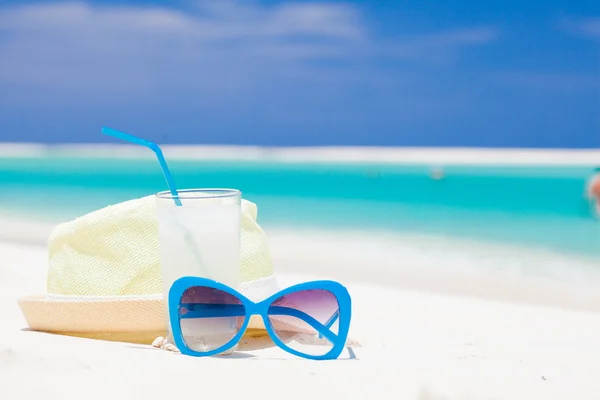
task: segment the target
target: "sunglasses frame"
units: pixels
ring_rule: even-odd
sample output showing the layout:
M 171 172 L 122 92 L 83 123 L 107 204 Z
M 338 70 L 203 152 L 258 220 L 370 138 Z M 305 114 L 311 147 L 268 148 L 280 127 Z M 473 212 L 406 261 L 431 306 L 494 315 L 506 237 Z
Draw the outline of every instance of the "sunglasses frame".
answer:
M 294 285 L 284 289 L 259 302 L 254 302 L 236 290 L 224 284 L 210 279 L 190 276 L 178 278 L 169 289 L 168 301 L 169 317 L 172 335 L 176 346 L 183 355 L 202 357 L 217 355 L 229 349 L 240 341 L 247 328 L 251 316 L 258 315 L 262 317 L 266 330 L 272 340 L 277 346 L 290 353 L 299 357 L 314 360 L 329 360 L 338 358 L 345 346 L 349 330 L 351 318 L 351 298 L 346 288 L 338 282 L 327 280 L 310 281 Z M 289 347 L 279 339 L 270 322 L 268 311 L 273 302 L 283 296 L 296 292 L 315 289 L 328 291 L 336 297 L 339 308 L 337 314 L 339 322 L 337 335 L 330 351 L 323 355 L 315 356 L 297 351 Z M 239 299 L 245 309 L 244 321 L 239 331 L 229 342 L 218 348 L 207 352 L 198 352 L 188 348 L 184 341 L 180 325 L 180 305 L 183 295 L 188 288 L 197 286 L 203 286 L 223 291 Z M 332 322 L 326 324 L 331 326 Z

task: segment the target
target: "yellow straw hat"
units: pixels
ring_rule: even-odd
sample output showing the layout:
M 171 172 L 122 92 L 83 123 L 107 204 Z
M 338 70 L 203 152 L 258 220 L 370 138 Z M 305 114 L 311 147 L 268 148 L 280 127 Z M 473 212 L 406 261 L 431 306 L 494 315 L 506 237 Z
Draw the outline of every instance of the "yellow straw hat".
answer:
M 158 337 L 166 335 L 167 326 L 163 301 L 161 275 L 158 248 L 158 228 L 154 195 L 109 206 L 57 226 L 50 235 L 48 244 L 49 266 L 46 294 L 19 298 L 18 303 L 29 326 L 32 330 L 97 339 L 150 344 Z M 241 205 L 240 291 L 253 301 L 259 301 L 277 292 L 279 288 L 265 234 L 257 222 L 257 208 L 255 204 L 243 199 Z M 265 330 L 261 318 L 252 318 L 249 325 L 250 330 Z

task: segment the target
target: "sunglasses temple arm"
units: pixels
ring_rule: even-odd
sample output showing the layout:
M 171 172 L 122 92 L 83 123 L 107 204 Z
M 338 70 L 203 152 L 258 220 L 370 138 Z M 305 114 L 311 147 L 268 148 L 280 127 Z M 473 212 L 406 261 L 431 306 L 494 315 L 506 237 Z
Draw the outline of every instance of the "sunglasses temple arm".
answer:
M 302 320 L 319 332 L 319 337 L 324 337 L 333 343 L 335 343 L 337 336 L 326 327 L 317 320 L 309 315 L 299 310 L 292 308 L 280 306 L 270 306 L 269 309 L 269 315 L 283 315 L 297 318 Z
M 339 307 L 326 322 L 324 325 L 327 329 L 331 328 L 331 327 L 339 317 Z M 319 339 L 322 339 L 324 335 L 320 334 L 319 334 Z

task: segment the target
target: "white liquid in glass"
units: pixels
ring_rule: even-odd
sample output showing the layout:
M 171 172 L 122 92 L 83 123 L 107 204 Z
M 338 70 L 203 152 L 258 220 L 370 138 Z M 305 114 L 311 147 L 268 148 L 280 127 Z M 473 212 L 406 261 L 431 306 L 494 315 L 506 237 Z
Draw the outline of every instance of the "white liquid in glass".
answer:
M 222 199 L 215 199 L 199 199 L 182 200 L 183 206 L 176 206 L 172 200 L 160 199 L 157 211 L 159 230 L 159 246 L 165 305 L 169 334 L 171 336 L 171 328 L 168 316 L 168 296 L 170 288 L 174 281 L 183 276 L 194 276 L 212 279 L 237 289 L 239 281 L 240 237 L 240 205 L 231 201 L 224 205 Z M 219 318 L 217 319 L 182 319 L 180 325 L 188 347 L 201 351 L 209 350 L 210 345 L 205 345 L 206 341 L 223 344 L 228 341 L 222 338 L 232 337 L 232 331 L 236 329 L 236 318 Z M 172 204 L 164 204 L 168 200 Z

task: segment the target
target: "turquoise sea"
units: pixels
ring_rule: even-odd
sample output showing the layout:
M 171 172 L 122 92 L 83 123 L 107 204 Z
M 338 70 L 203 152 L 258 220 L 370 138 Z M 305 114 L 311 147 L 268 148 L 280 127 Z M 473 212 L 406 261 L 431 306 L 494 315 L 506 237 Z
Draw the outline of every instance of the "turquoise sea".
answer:
M 259 223 L 265 228 L 294 226 L 300 229 L 335 229 L 443 235 L 449 237 L 481 240 L 513 244 L 530 248 L 549 249 L 566 254 L 581 255 L 600 259 L 600 224 L 584 194 L 586 181 L 596 166 L 503 166 L 451 165 L 443 166 L 443 179 L 432 179 L 432 165 L 357 163 L 174 160 L 169 163 L 178 188 L 207 187 L 231 187 L 241 189 L 245 198 L 259 205 Z M 67 157 L 60 156 L 0 158 L 0 213 L 58 222 L 75 217 L 107 205 L 165 190 L 166 185 L 156 161 L 152 159 L 114 159 Z

